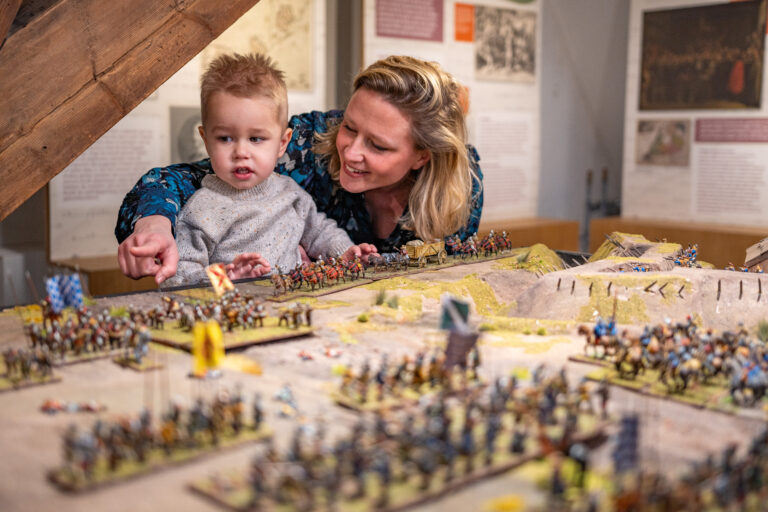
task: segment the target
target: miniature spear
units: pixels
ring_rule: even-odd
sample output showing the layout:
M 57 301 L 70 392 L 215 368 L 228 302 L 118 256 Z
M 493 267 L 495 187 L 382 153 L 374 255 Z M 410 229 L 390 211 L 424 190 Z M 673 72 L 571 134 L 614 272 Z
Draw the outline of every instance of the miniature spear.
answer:
M 31 292 L 34 299 L 36 303 L 40 303 L 41 300 L 34 284 L 30 273 L 29 270 L 26 270 L 25 273 L 26 280 Z

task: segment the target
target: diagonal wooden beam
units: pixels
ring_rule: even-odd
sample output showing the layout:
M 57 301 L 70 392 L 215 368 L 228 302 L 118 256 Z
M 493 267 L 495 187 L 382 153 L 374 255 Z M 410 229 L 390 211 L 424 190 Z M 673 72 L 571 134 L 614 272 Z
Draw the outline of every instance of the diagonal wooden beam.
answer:
M 4 45 L 5 39 L 22 3 L 22 0 L 0 0 L 0 49 Z
M 0 190 L 0 221 L 62 170 L 110 128 L 254 5 L 259 0 L 229 0 L 225 9 L 218 0 L 66 0 L 55 5 L 10 36 L 0 54 L 0 118 L 0 165 L 4 183 Z

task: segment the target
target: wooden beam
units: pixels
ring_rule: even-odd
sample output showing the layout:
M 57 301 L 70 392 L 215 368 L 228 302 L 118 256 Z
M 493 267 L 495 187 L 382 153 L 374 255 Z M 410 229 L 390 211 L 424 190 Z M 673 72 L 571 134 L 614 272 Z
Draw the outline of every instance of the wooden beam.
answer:
M 8 37 L 31 22 L 33 19 L 52 7 L 55 4 L 67 0 L 22 0 L 21 5 L 8 33 Z
M 0 167 L 3 171 L 3 185 L 0 189 L 0 221 L 62 170 L 96 140 L 255 4 L 259 0 L 229 0 L 226 9 L 216 0 L 67 0 L 55 5 L 9 37 L 0 55 L 0 98 L 0 120 Z
M 18 12 L 22 2 L 22 0 L 0 0 L 0 48 L 2 47 L 11 26 Z

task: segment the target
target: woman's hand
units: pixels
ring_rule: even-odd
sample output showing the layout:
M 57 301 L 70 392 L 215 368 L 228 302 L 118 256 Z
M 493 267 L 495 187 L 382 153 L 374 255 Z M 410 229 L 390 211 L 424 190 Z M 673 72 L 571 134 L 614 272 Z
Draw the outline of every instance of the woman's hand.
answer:
M 378 255 L 378 250 L 374 245 L 366 243 L 351 246 L 341 257 L 346 261 L 351 261 L 358 257 L 366 264 L 369 256 L 374 254 Z
M 240 279 L 261 277 L 271 270 L 269 262 L 264 257 L 257 253 L 244 253 L 236 256 L 232 263 L 228 264 L 225 268 L 230 279 Z
M 170 220 L 160 214 L 141 218 L 135 224 L 133 233 L 120 244 L 118 250 L 118 259 L 122 272 L 127 276 L 134 279 L 138 279 L 145 276 L 154 276 L 158 285 L 176 273 L 179 258 L 176 243 L 173 236 Z

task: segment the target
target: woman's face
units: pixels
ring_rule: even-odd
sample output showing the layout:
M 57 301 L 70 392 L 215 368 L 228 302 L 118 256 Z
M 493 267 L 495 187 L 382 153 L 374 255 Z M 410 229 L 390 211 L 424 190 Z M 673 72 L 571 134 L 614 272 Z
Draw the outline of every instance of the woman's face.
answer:
M 340 157 L 341 165 L 339 179 L 341 186 L 349 192 L 359 193 L 377 189 L 396 189 L 410 171 L 421 167 L 429 160 L 429 150 L 416 150 L 411 134 L 411 123 L 405 115 L 376 92 L 361 88 L 354 93 L 348 104 L 336 141 L 336 147 Z

